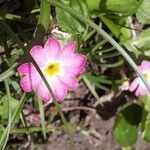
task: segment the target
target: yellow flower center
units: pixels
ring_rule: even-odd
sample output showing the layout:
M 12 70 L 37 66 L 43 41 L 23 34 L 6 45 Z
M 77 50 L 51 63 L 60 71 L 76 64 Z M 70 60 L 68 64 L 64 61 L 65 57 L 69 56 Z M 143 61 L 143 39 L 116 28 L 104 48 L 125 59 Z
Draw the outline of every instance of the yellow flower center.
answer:
M 143 75 L 145 78 L 149 78 L 150 76 L 148 73 L 144 73 Z
M 60 72 L 60 64 L 57 62 L 53 62 L 55 63 L 50 63 L 44 68 L 44 72 L 48 74 L 50 76 L 56 75 L 55 74 Z

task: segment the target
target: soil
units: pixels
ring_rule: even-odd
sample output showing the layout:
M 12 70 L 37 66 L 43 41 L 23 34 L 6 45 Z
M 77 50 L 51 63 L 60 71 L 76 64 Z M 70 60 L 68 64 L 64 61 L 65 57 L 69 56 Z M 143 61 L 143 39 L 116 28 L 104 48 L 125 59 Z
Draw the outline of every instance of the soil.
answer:
M 112 135 L 112 130 L 117 111 L 128 101 L 134 98 L 129 93 L 123 92 L 118 93 L 120 94 L 108 93 L 104 94 L 101 98 L 101 101 L 103 101 L 103 104 L 99 104 L 92 96 L 85 85 L 81 83 L 78 89 L 67 96 L 66 100 L 61 103 L 62 110 L 63 110 L 67 120 L 72 124 L 76 125 L 76 128 L 71 129 L 74 142 L 77 150 L 124 150 L 115 141 Z M 33 139 L 34 143 L 34 148 L 30 145 L 32 145 L 29 139 L 23 135 L 17 135 L 14 139 L 20 138 L 22 142 L 18 143 L 15 149 L 22 150 L 28 150 L 32 149 L 39 150 L 71 150 L 66 133 L 60 128 L 61 119 L 56 119 L 52 125 L 56 127 L 52 132 L 48 133 L 48 139 L 43 142 L 36 141 L 36 138 Z M 150 150 L 150 143 L 143 143 L 139 135 L 139 138 L 134 146 L 135 150 Z M 9 146 L 7 149 L 12 150 L 13 148 Z M 35 137 L 37 133 L 33 133 L 33 137 Z M 24 109 L 31 109 L 29 106 Z M 42 134 L 40 139 L 43 140 Z M 37 137 L 41 136 L 38 133 Z M 95 107 L 97 109 L 92 109 Z M 32 119 L 29 120 L 32 121 Z

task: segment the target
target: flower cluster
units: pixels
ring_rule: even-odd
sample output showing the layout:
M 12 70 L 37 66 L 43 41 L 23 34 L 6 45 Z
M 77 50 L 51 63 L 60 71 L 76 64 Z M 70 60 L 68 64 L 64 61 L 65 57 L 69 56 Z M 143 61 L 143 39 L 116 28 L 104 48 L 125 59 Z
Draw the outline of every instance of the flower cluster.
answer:
M 86 57 L 83 55 L 79 54 L 75 52 L 76 44 L 76 42 L 71 42 L 67 44 L 62 48 L 61 48 L 59 43 L 57 39 L 53 37 L 50 37 L 46 42 L 44 46 L 44 49 L 42 46 L 38 45 L 33 47 L 30 51 L 30 53 L 37 63 L 42 72 L 46 78 L 54 93 L 57 99 L 60 101 L 64 99 L 67 93 L 67 90 L 74 89 L 78 86 L 78 82 L 76 76 L 83 72 L 84 72 L 84 66 L 86 62 Z M 23 77 L 20 82 L 20 84 L 22 88 L 25 92 L 28 92 L 35 91 L 39 97 L 40 98 L 45 101 L 52 101 L 51 96 L 47 88 L 35 67 L 34 66 L 30 61 L 19 66 L 18 71 L 19 73 L 23 75 Z

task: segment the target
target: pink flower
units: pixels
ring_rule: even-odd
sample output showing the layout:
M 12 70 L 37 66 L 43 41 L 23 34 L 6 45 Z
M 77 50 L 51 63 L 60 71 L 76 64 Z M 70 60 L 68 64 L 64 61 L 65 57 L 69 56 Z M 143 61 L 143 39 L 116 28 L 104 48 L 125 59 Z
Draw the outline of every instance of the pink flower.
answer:
M 44 46 L 44 49 L 42 46 L 38 45 L 34 46 L 30 51 L 30 53 L 37 63 L 41 70 L 45 76 L 55 95 L 58 100 L 60 101 L 64 99 L 67 93 L 67 90 L 71 90 L 75 89 L 78 85 L 78 82 L 76 76 L 83 72 L 84 72 L 84 66 L 86 62 L 86 57 L 83 55 L 76 53 L 75 54 L 76 42 L 71 42 L 67 44 L 61 49 L 58 40 L 53 37 L 50 37 L 46 42 Z M 20 84 L 22 88 L 25 92 L 28 92 L 35 91 L 39 97 L 40 98 L 45 101 L 52 101 L 51 96 L 46 86 L 43 81 L 38 72 L 32 63 L 28 62 L 23 64 L 18 68 L 18 72 L 23 75 L 24 75 L 20 82 Z
M 131 91 L 131 92 L 135 91 L 135 95 L 145 95 L 149 92 L 146 87 L 142 80 L 141 81 L 140 77 L 136 77 L 132 82 L 129 87 L 129 91 Z M 144 62 L 143 60 L 140 66 L 138 66 L 139 70 L 143 73 L 144 77 L 146 78 L 149 83 L 150 83 L 150 61 L 148 61 L 144 60 Z

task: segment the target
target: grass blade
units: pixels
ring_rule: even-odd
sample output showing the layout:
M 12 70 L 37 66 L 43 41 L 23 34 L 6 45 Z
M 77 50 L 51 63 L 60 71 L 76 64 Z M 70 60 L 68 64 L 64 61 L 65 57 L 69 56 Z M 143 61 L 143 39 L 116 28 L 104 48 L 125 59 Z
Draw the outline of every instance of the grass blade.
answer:
M 10 100 L 11 98 L 10 93 L 9 84 L 7 79 L 5 79 L 4 82 L 7 95 L 8 99 L 6 100 L 8 100 L 7 105 L 8 103 L 8 124 L 4 132 L 6 134 L 3 134 L 0 140 L 0 149 L 3 150 L 5 149 L 9 136 L 10 131 L 11 127 L 11 118 L 12 120 L 11 115 L 11 109 Z
M 43 134 L 45 140 L 46 138 L 46 125 L 44 112 L 42 100 L 38 99 L 38 103 L 39 107 L 40 115 L 42 127 L 42 130 Z

